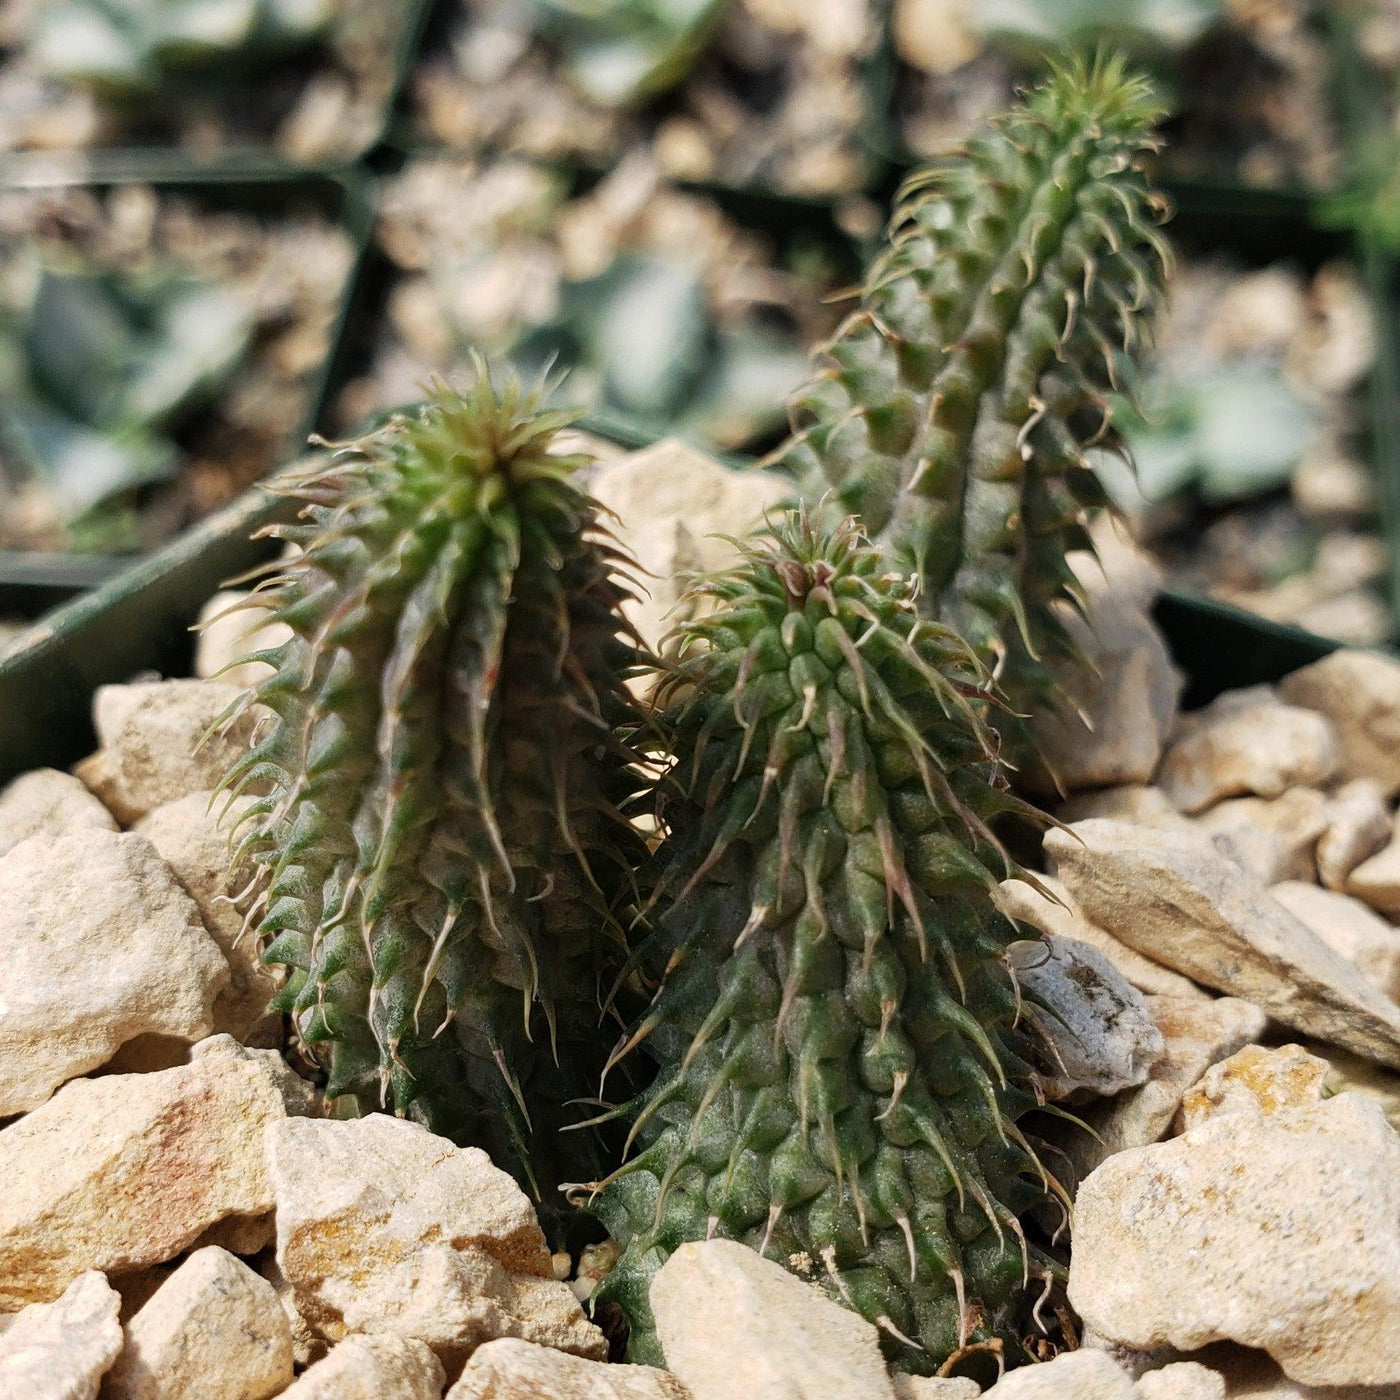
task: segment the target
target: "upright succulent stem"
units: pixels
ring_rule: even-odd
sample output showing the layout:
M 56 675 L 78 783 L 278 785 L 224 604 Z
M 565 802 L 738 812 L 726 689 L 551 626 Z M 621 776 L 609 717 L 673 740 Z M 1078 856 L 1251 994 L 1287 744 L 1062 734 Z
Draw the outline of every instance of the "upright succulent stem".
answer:
M 993 890 L 1011 866 L 988 828 L 998 813 L 1027 810 L 1007 789 L 981 718 L 987 673 L 952 630 L 920 616 L 912 588 L 846 521 L 828 534 L 797 517 L 732 571 L 703 586 L 719 610 L 689 627 L 662 728 L 675 763 L 663 788 L 670 833 L 658 856 L 655 927 L 641 954 L 661 988 L 615 1059 L 644 1041 L 662 1067 L 654 1085 L 629 1107 L 637 1154 L 603 1186 L 594 1207 L 627 1249 L 605 1292 L 630 1314 L 634 1357 L 659 1360 L 646 1297 L 651 1273 L 679 1243 L 715 1235 L 742 1240 L 807 1277 L 879 1325 L 902 1366 L 929 1371 L 962 1347 L 1014 1344 L 1021 1290 L 1050 1270 L 1024 1236 L 1018 1215 L 1052 1185 L 1015 1121 L 1034 1100 L 1018 1026 L 1019 992 L 1001 952 L 1017 934 L 993 906 Z
M 1112 395 L 1130 390 L 1135 360 L 1146 344 L 1170 257 L 1157 227 L 1166 208 L 1142 172 L 1159 112 L 1148 84 L 1114 58 L 1065 65 L 985 134 L 909 179 L 891 224 L 888 249 L 873 268 L 858 308 L 824 349 L 821 373 L 794 403 L 795 435 L 775 456 L 794 470 L 811 500 L 830 492 L 836 514 L 854 513 L 895 564 L 918 577 L 923 609 L 955 626 L 994 671 L 1014 710 L 1032 714 L 1057 694 L 1046 662 L 1077 653 L 1055 604 L 1075 598 L 1066 552 L 1088 546 L 1084 512 L 1104 499 L 1086 450 L 1119 446 L 1112 425 Z
M 270 532 L 300 548 L 253 597 L 294 634 L 288 643 L 257 655 L 275 669 L 247 698 L 273 715 L 260 741 L 227 778 L 227 788 L 265 793 L 249 809 L 239 851 L 259 866 L 262 890 L 254 912 L 267 961 L 291 968 L 283 1005 L 329 1073 L 328 1092 L 414 1116 L 442 1133 L 486 1146 L 543 1192 L 557 1175 L 558 1129 L 577 1115 L 565 1105 L 598 1089 L 603 995 L 627 954 L 620 920 L 645 850 L 619 811 L 634 786 L 630 754 L 616 736 L 633 716 L 624 683 L 637 662 L 619 616 L 618 555 L 597 535 L 594 508 L 572 479 L 585 459 L 552 450 L 567 415 L 543 412 L 515 387 L 498 393 L 484 372 L 465 398 L 441 388 L 414 417 L 402 417 L 278 488 L 304 503 L 298 523 Z

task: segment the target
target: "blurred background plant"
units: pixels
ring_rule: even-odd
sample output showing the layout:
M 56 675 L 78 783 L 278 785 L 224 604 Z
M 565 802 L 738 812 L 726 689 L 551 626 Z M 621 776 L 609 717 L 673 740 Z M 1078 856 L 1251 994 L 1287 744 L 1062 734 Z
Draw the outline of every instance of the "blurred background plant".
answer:
M 1049 49 L 1059 45 L 1108 45 L 1128 51 L 1137 61 L 1169 67 L 1208 32 L 1230 20 L 1228 0 L 981 0 L 968 15 L 970 31 L 985 41 L 1020 53 L 1027 62 L 1034 62 Z
M 0 549 L 117 552 L 150 548 L 202 516 L 295 453 L 308 430 L 355 252 L 347 231 L 294 195 L 283 210 L 239 211 L 212 203 L 208 186 L 119 184 L 109 187 L 0 188 Z
M 51 506 L 55 526 L 68 530 L 76 547 L 112 551 L 135 548 L 140 541 L 132 504 L 139 489 L 174 478 L 183 453 L 170 433 L 182 416 L 223 388 L 247 351 L 252 327 L 249 311 L 224 289 L 169 269 L 152 269 L 140 276 L 124 276 L 54 249 L 31 248 L 13 260 L 0 304 L 0 431 L 30 487 L 37 489 Z
M 512 360 L 527 376 L 559 371 L 561 398 L 625 417 L 652 433 L 675 433 L 714 449 L 753 448 L 779 434 L 786 423 L 785 401 L 808 373 L 808 346 L 833 328 L 842 309 L 826 299 L 858 270 L 853 249 L 830 228 L 799 230 L 780 247 L 774 239 L 729 217 L 715 200 L 664 182 L 644 152 L 637 152 L 595 185 L 573 195 L 567 178 L 520 158 L 488 162 L 439 157 L 412 160 L 388 186 L 381 206 L 379 240 L 394 271 L 383 326 L 369 349 L 370 367 L 342 396 L 340 426 L 348 430 L 373 410 L 408 400 L 427 374 L 460 368 L 472 345 Z
M 859 191 L 878 170 L 872 132 L 882 104 L 879 73 L 883 6 L 875 0 L 447 0 L 413 82 L 416 124 L 424 135 L 464 152 L 502 151 L 550 159 L 577 158 L 599 169 L 616 163 L 626 151 L 647 147 L 660 171 L 672 177 L 763 187 L 802 194 L 849 195 Z
M 57 79 L 90 87 L 105 97 L 120 101 L 148 98 L 187 80 L 217 83 L 235 75 L 245 75 L 258 64 L 304 47 L 328 27 L 332 17 L 331 0 L 166 0 L 156 5 L 147 0 L 57 0 L 34 11 L 29 49 L 40 70 Z
M 538 34 L 560 54 L 568 78 L 585 97 L 601 106 L 625 106 L 670 88 L 685 78 L 703 49 L 709 31 L 726 7 L 727 0 L 578 0 L 527 0 Z
M 1239 181 L 1251 186 L 1328 187 L 1341 176 L 1343 140 L 1335 102 L 1327 7 L 1323 0 L 894 0 L 893 39 L 899 62 L 896 97 L 898 139 L 915 152 L 928 153 L 988 117 L 1055 44 L 1123 46 L 1153 71 L 1172 111 L 1165 126 L 1164 172 L 1171 175 Z
M 1137 535 L 1178 583 L 1274 618 L 1359 642 L 1381 642 L 1393 628 L 1381 590 L 1386 572 L 1372 472 L 1364 456 L 1367 440 L 1365 388 L 1376 364 L 1377 338 L 1372 308 L 1351 262 L 1329 262 L 1310 275 L 1285 260 L 1253 270 L 1221 257 L 1187 255 L 1174 274 L 1171 307 L 1160 325 L 1154 365 L 1136 406 L 1116 406 L 1132 450 L 1133 468 L 1105 457 L 1096 466 Z
M 200 156 L 273 146 L 284 159 L 311 163 L 351 159 L 371 147 L 383 128 L 402 50 L 416 21 L 417 4 L 365 0 L 8 0 L 10 13 L 0 22 L 0 41 L 7 47 L 0 63 L 0 150 L 43 152 L 121 147 L 176 148 Z

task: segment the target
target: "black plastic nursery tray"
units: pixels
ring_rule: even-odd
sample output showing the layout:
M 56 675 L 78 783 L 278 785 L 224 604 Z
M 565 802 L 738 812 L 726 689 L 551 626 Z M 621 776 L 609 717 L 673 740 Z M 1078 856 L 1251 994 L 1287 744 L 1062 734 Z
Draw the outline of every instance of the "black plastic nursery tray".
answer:
M 259 172 L 286 175 L 319 174 L 340 170 L 366 158 L 385 140 L 417 60 L 429 18 L 438 0 L 375 0 L 393 20 L 392 38 L 388 43 L 388 82 L 371 110 L 361 138 L 355 145 L 317 159 L 297 160 L 264 141 L 231 140 L 211 148 L 207 135 L 185 147 L 168 136 L 115 137 L 112 143 L 0 152 L 0 179 L 43 177 L 57 168 L 71 177 L 97 179 L 114 177 L 148 179 L 198 172 L 220 172 L 232 176 Z M 0 66 L 23 46 L 18 39 L 11 50 L 0 49 Z M 237 112 L 219 112 L 220 123 L 234 124 Z M 331 69 L 312 67 L 311 82 Z M 152 108 L 161 105 L 158 93 L 148 99 Z M 260 67 L 256 80 L 267 81 L 267 74 Z M 289 58 L 281 66 L 285 70 L 297 61 Z M 198 80 L 184 79 L 188 87 Z
M 544 151 L 516 123 L 487 121 L 485 132 L 469 121 L 466 133 L 435 130 L 418 79 L 434 67 L 453 67 L 453 51 L 467 23 L 469 0 L 436 0 L 423 30 L 416 58 L 402 85 L 397 113 L 388 130 L 391 145 L 489 159 L 508 157 L 540 158 L 598 174 L 612 168 L 634 143 L 649 143 L 664 120 L 685 114 L 687 87 L 706 66 L 707 52 L 714 47 L 714 33 L 685 77 L 662 91 L 599 106 L 575 92 L 579 113 L 615 118 L 618 128 L 612 140 L 590 141 L 575 129 Z M 720 152 L 709 175 L 701 181 L 706 190 L 832 200 L 878 189 L 888 172 L 894 141 L 890 109 L 895 66 L 892 60 L 891 7 L 887 0 L 872 0 L 873 43 L 869 51 L 852 63 L 858 87 L 857 109 L 850 124 L 840 127 L 849 137 L 855 183 L 786 177 L 770 168 L 782 155 L 776 148 L 756 164 L 771 166 L 763 175 L 738 173 L 733 156 Z M 747 64 L 730 65 L 729 81 L 744 92 L 748 115 L 761 121 L 779 100 L 772 88 L 790 77 L 790 60 L 765 75 L 746 70 Z M 553 64 L 555 83 L 568 87 L 563 58 Z M 771 38 L 793 38 L 774 24 Z M 667 178 L 685 184 L 680 174 L 667 170 Z M 750 20 L 767 27 L 762 15 L 750 15 Z M 458 69 L 463 85 L 473 81 Z M 478 11 L 490 11 L 489 0 Z
M 322 426 L 325 407 L 341 378 L 342 348 L 359 303 L 361 275 L 372 233 L 374 204 L 368 180 L 358 172 L 291 173 L 269 167 L 242 171 L 174 169 L 165 161 L 134 158 L 94 179 L 63 176 L 56 167 L 0 179 L 0 189 L 50 190 L 85 189 L 102 195 L 124 186 L 145 186 L 163 194 L 183 195 L 204 210 L 241 212 L 271 222 L 308 210 L 340 228 L 350 241 L 351 256 L 327 338 L 327 353 L 322 364 L 306 382 L 301 419 L 278 449 L 282 461 L 301 451 L 307 436 Z M 31 618 L 134 567 L 132 555 L 40 554 L 0 549 L 0 617 Z

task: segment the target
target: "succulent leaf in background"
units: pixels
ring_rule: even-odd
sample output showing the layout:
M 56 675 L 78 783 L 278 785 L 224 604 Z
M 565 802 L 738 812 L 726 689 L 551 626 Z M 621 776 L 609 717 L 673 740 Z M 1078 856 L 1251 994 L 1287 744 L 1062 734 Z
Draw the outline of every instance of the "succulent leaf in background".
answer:
M 1077 653 L 1055 605 L 1074 596 L 1067 552 L 1087 546 L 1086 511 L 1104 498 L 1087 451 L 1091 445 L 1114 446 L 1113 397 L 1131 391 L 1136 361 L 1147 345 L 1170 254 L 1157 227 L 1164 205 L 1141 170 L 1160 111 L 1148 84 L 1116 58 L 1100 58 L 1091 67 L 1077 61 L 1058 70 L 986 134 L 910 179 L 890 229 L 890 245 L 870 274 L 860 304 L 822 354 L 819 375 L 795 401 L 796 434 L 774 457 L 794 471 L 812 501 L 830 492 L 836 513 L 854 513 L 894 564 L 917 575 L 923 609 L 953 626 L 995 670 L 1014 712 L 1033 714 L 1056 697 L 1049 661 Z
M 603 106 L 624 105 L 662 92 L 683 79 L 699 55 L 710 30 L 731 0 L 529 0 L 540 34 L 564 55 L 570 80 L 587 97 Z
M 673 699 L 660 725 L 675 761 L 662 790 L 670 834 L 659 851 L 654 928 L 640 955 L 661 989 L 616 1056 L 643 1045 L 661 1065 L 654 1085 L 629 1107 L 638 1153 L 607 1182 L 592 1204 L 626 1252 L 601 1294 L 629 1314 L 634 1360 L 661 1361 L 646 1299 L 651 1274 L 681 1242 L 715 1236 L 740 1240 L 808 1278 L 882 1328 L 885 1345 L 903 1368 L 929 1372 L 965 1345 L 1016 1348 L 1023 1291 L 1051 1280 L 1052 1265 L 1027 1241 L 1018 1216 L 1054 1187 L 1015 1121 L 1036 1099 L 1017 1024 L 1019 992 L 1000 954 L 1016 934 L 992 903 L 997 883 L 1012 867 L 988 828 L 1000 813 L 1028 810 L 1008 792 L 978 710 L 987 673 L 954 632 L 920 615 L 912 587 L 846 521 L 827 533 L 796 516 L 728 573 L 701 586 L 718 610 L 685 628 L 685 653 L 666 690 Z
M 121 275 L 65 257 L 40 255 L 21 263 L 6 286 L 0 318 L 0 439 L 18 461 L 20 472 L 41 489 L 59 516 L 73 525 L 119 494 L 173 475 L 182 455 L 170 433 L 184 412 L 211 397 L 238 367 L 249 347 L 252 317 L 239 300 L 224 290 L 173 270 L 139 276 Z
M 1176 55 L 1230 17 L 1228 0 L 976 0 L 968 15 L 974 31 L 1001 47 L 1011 49 L 1039 61 L 1047 50 L 1062 44 L 1112 44 L 1143 60 L 1163 55 Z
M 36 6 L 30 38 L 31 52 L 41 68 L 54 77 L 87 85 L 116 98 L 155 93 L 169 75 L 194 70 L 207 73 L 294 49 L 316 38 L 331 21 L 331 0 L 151 0 L 62 0 Z
M 566 285 L 558 317 L 532 329 L 518 341 L 511 357 L 527 372 L 553 363 L 571 367 L 566 390 L 572 398 L 614 409 L 658 431 L 691 436 L 723 448 L 737 449 L 784 425 L 783 400 L 805 376 L 807 359 L 791 338 L 757 324 L 723 327 L 713 323 L 702 270 L 659 257 L 623 254 L 600 277 Z
M 328 1066 L 328 1093 L 414 1117 L 442 1134 L 487 1147 L 540 1195 L 549 1195 L 561 1152 L 572 1146 L 588 1170 L 590 1137 L 557 1133 L 578 1116 L 570 1101 L 596 1094 L 607 1032 L 602 1007 L 626 952 L 622 926 L 644 850 L 622 812 L 634 784 L 630 755 L 616 734 L 633 716 L 625 684 L 636 662 L 617 608 L 624 596 L 613 549 L 595 533 L 595 511 L 574 480 L 587 459 L 554 450 L 568 414 L 537 412 L 536 396 L 493 387 L 484 370 L 462 398 L 442 387 L 414 416 L 400 417 L 279 488 L 305 504 L 300 521 L 276 533 L 301 548 L 256 596 L 294 636 L 262 657 L 276 669 L 244 702 L 265 705 L 276 719 L 227 780 L 229 790 L 271 788 L 253 804 L 238 850 L 261 870 L 256 914 L 268 961 L 291 969 L 285 1000 L 306 1046 Z
M 1118 422 L 1131 453 L 1131 469 L 1122 459 L 1104 456 L 1098 460 L 1099 472 L 1116 504 L 1126 510 L 1162 501 L 1183 491 L 1194 490 L 1206 504 L 1221 505 L 1285 487 L 1317 431 L 1315 414 L 1275 367 L 1247 362 L 1216 367 L 1199 378 L 1166 382 L 1152 377 L 1143 384 L 1141 412 L 1126 404 L 1120 406 Z

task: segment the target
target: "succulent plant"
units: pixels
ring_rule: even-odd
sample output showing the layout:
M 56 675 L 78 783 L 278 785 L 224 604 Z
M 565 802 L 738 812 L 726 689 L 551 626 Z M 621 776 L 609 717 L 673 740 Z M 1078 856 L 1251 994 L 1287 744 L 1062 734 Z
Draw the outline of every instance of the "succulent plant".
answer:
M 538 411 L 538 397 L 513 386 L 497 391 L 482 366 L 474 387 L 460 397 L 441 385 L 417 414 L 400 416 L 277 488 L 304 504 L 299 520 L 273 533 L 300 548 L 253 597 L 293 632 L 286 644 L 257 654 L 275 668 L 241 703 L 266 706 L 274 720 L 226 780 L 227 791 L 264 791 L 250 806 L 236 851 L 258 867 L 261 890 L 252 912 L 268 960 L 291 970 L 282 1004 L 329 1075 L 327 1093 L 413 1117 L 447 1136 L 484 1146 L 543 1196 L 570 1143 L 588 1160 L 584 1134 L 559 1141 L 557 1130 L 578 1117 L 569 1101 L 596 1093 L 607 1032 L 602 1007 L 626 952 L 622 918 L 645 850 L 622 811 L 634 786 L 631 754 L 616 735 L 633 715 L 625 684 L 636 660 L 619 612 L 618 560 L 574 478 L 587 459 L 555 448 L 568 414 Z
M 795 434 L 773 457 L 794 471 L 811 500 L 829 493 L 835 512 L 855 514 L 893 563 L 917 576 L 924 611 L 951 624 L 995 670 L 1013 712 L 1032 714 L 1057 697 L 1048 662 L 1077 654 L 1056 604 L 1074 597 L 1067 551 L 1088 546 L 1084 513 L 1103 497 L 1087 448 L 1116 445 L 1112 397 L 1131 392 L 1135 359 L 1146 345 L 1169 260 L 1157 224 L 1164 207 L 1141 171 L 1159 112 L 1149 86 L 1115 57 L 1065 64 L 984 135 L 912 177 L 891 223 L 889 247 L 871 270 L 860 304 L 821 355 L 822 370 L 794 404 Z M 1000 727 L 1015 736 L 1016 720 L 1005 715 Z
M 90 86 L 116 98 L 157 92 L 170 75 L 193 70 L 207 74 L 298 47 L 316 37 L 329 22 L 332 12 L 331 0 L 62 0 L 35 6 L 29 47 L 40 68 L 56 77 Z
M 1054 1267 L 1026 1238 L 1018 1216 L 1054 1186 L 1015 1121 L 1035 1100 L 1015 981 L 1001 954 L 1016 934 L 992 903 L 996 884 L 1012 867 L 988 827 L 1000 813 L 1028 811 L 1007 789 L 980 713 L 989 679 L 975 656 L 950 629 L 920 616 L 913 588 L 846 521 L 827 532 L 796 516 L 728 573 L 701 586 L 718 610 L 688 627 L 661 728 L 675 762 L 662 793 L 670 834 L 659 851 L 654 926 L 638 957 L 660 984 L 654 1003 L 613 1056 L 620 1063 L 643 1041 L 661 1066 L 655 1084 L 629 1106 L 638 1153 L 606 1182 L 592 1204 L 626 1252 L 601 1293 L 629 1314 L 634 1359 L 659 1360 L 647 1302 L 649 1276 L 681 1242 L 715 1236 L 740 1240 L 807 1277 L 881 1327 L 889 1350 L 906 1369 L 932 1370 L 961 1348 L 1016 1346 L 1023 1290 L 1048 1284 Z
M 683 79 L 699 54 L 708 35 L 730 0 L 530 0 L 540 33 L 564 54 L 571 82 L 593 101 L 605 106 L 625 105 L 662 91 Z
M 238 367 L 247 351 L 252 330 L 249 309 L 227 291 L 168 267 L 143 275 L 117 274 L 72 256 L 36 247 L 20 250 L 6 267 L 0 313 L 0 442 L 22 475 L 40 488 L 55 516 L 81 533 L 114 498 L 174 474 L 183 456 L 172 434 L 186 411 L 211 397 Z M 110 521 L 97 521 L 94 541 L 119 546 Z

